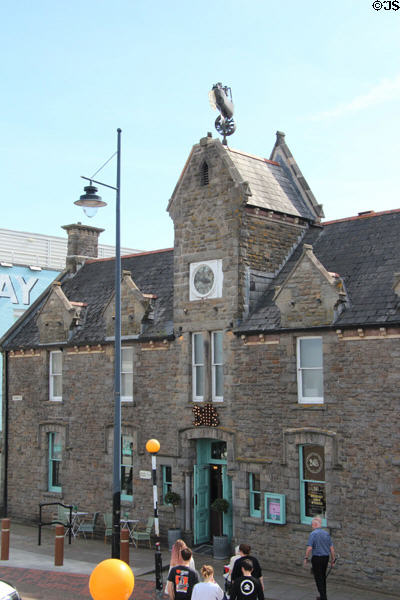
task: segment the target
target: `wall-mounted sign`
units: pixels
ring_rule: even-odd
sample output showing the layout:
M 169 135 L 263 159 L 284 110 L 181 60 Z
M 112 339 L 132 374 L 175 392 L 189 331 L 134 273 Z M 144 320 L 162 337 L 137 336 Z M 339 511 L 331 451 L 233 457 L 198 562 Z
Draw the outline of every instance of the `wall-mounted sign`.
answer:
M 151 471 L 139 471 L 139 478 L 142 479 L 151 479 Z
M 325 483 L 313 483 L 307 482 L 305 486 L 306 516 L 312 516 L 325 514 L 326 508 L 325 487 Z
M 286 518 L 285 495 L 281 494 L 267 493 L 266 492 L 264 496 L 265 500 L 265 514 L 264 518 L 265 522 L 277 524 L 286 524 Z
M 25 305 L 30 305 L 30 294 L 33 288 L 39 279 L 36 277 L 31 277 L 26 282 L 24 277 L 19 275 L 0 274 L 0 298 L 8 298 L 14 304 L 21 303 Z
M 12 395 L 12 400 L 15 401 L 22 401 L 23 398 L 22 395 Z

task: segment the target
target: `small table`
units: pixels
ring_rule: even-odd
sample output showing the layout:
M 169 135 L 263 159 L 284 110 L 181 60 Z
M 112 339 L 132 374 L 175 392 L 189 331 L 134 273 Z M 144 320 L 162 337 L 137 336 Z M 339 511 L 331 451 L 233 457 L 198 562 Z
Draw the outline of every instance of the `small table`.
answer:
M 129 531 L 129 536 L 136 548 L 136 544 L 133 538 L 133 532 L 136 526 L 139 521 L 139 519 L 135 519 L 121 518 L 120 521 L 121 525 L 123 529 L 128 529 Z

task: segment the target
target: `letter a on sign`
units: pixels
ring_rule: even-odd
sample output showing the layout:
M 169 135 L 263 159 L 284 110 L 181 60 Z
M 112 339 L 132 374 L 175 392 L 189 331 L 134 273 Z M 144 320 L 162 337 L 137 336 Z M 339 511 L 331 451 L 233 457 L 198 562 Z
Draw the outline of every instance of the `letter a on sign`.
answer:
M 0 275 L 0 297 L 10 298 L 12 303 L 18 304 L 18 300 L 9 275 Z

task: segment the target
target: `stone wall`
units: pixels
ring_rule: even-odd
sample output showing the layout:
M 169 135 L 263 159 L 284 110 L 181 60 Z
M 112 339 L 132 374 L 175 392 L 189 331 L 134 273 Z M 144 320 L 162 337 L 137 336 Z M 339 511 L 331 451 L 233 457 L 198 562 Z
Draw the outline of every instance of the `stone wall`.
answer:
M 269 273 L 275 273 L 291 252 L 294 246 L 303 235 L 308 225 L 303 220 L 248 207 L 246 210 L 241 229 L 241 254 L 244 264 L 254 269 Z
M 232 419 L 238 423 L 236 455 L 238 471 L 235 481 L 236 541 L 248 540 L 266 567 L 275 568 L 280 565 L 293 572 L 300 566 L 310 526 L 300 524 L 299 444 L 313 444 L 325 446 L 327 493 L 327 512 L 328 524 L 337 550 L 342 557 L 340 572 L 342 578 L 359 584 L 394 591 L 398 589 L 400 570 L 397 559 L 398 529 L 400 522 L 400 440 L 396 426 L 398 407 L 397 391 L 399 384 L 400 338 L 381 339 L 373 332 L 362 337 L 357 332 L 342 339 L 334 333 L 323 333 L 324 361 L 324 404 L 311 406 L 297 404 L 295 337 L 287 334 L 279 336 L 279 344 L 250 343 L 255 340 L 235 340 L 235 393 L 232 402 Z M 248 472 L 261 473 L 261 491 L 286 494 L 287 526 L 264 523 L 264 506 L 261 519 L 250 518 Z M 380 368 L 375 366 L 378 355 Z

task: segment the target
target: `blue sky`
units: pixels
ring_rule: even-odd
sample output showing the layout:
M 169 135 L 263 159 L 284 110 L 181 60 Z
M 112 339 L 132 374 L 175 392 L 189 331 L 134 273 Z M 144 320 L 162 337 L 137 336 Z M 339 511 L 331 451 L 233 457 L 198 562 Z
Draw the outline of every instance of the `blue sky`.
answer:
M 400 10 L 373 10 L 372 0 L 341 0 L 329 3 L 321 1 L 221 0 L 188 3 L 180 1 L 141 3 L 134 0 L 50 0 L 3 0 L 0 36 L 2 83 L 0 106 L 2 185 L 2 217 L 0 227 L 52 235 L 64 235 L 61 225 L 79 221 L 106 229 L 99 241 L 113 245 L 115 237 L 113 191 L 100 191 L 108 205 L 90 220 L 73 203 L 84 190 L 80 175 L 90 176 L 115 152 L 117 127 L 122 128 L 122 246 L 147 250 L 173 246 L 173 225 L 165 209 L 192 145 L 210 131 L 218 138 L 214 125 L 216 115 L 208 104 L 208 92 L 217 80 L 232 88 L 237 130 L 228 143 L 234 148 L 269 158 L 277 130 L 284 131 L 292 153 L 329 220 L 354 215 L 363 210 L 385 210 L 399 208 Z M 115 165 L 112 161 L 97 177 L 113 186 L 115 182 Z

